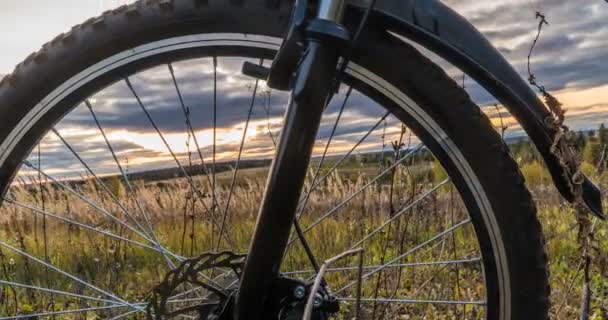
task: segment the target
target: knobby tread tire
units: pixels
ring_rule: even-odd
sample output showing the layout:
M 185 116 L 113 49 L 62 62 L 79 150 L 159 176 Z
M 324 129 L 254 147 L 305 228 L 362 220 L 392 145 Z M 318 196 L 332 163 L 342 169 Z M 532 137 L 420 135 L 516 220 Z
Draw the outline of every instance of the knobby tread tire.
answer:
M 510 155 L 507 147 L 488 119 L 462 88 L 455 83 L 444 71 L 412 47 L 376 26 L 371 26 L 370 30 L 364 34 L 352 60 L 379 75 L 412 98 L 435 120 L 455 143 L 475 172 L 492 205 L 505 247 L 509 270 L 508 278 L 512 292 L 511 319 L 543 320 L 547 318 L 549 303 L 548 269 L 541 226 L 537 218 L 535 205 L 517 165 Z M 80 71 L 111 55 L 148 42 L 178 35 L 200 32 L 247 32 L 272 36 L 281 36 L 288 22 L 292 1 L 276 0 L 146 0 L 105 12 L 101 16 L 90 19 L 53 39 L 37 52 L 31 54 L 0 82 L 0 141 L 4 140 L 15 125 L 31 108 L 55 88 Z M 448 156 L 441 151 L 441 146 L 414 124 L 413 128 L 433 151 L 451 175 L 459 175 Z M 0 169 L 0 184 L 8 182 L 27 150 L 10 156 Z M 410 116 L 395 109 L 395 115 L 405 120 Z M 488 232 L 478 222 L 475 226 L 478 233 Z M 491 270 L 486 270 L 486 277 L 496 277 Z M 484 260 L 486 269 L 496 262 Z M 487 243 L 482 245 L 482 250 L 491 250 Z M 41 135 L 49 127 L 37 129 Z M 472 197 L 461 190 L 463 198 Z M 484 258 L 492 254 L 484 251 Z

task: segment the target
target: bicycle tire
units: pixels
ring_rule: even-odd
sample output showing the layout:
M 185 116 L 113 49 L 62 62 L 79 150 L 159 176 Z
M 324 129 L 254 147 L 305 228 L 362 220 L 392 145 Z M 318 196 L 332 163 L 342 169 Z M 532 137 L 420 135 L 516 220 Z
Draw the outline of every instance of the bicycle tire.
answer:
M 416 132 L 438 158 L 457 186 L 469 209 L 482 249 L 489 295 L 488 300 L 489 319 L 546 319 L 549 305 L 548 269 L 542 232 L 534 204 L 516 164 L 509 155 L 508 150 L 488 120 L 463 90 L 437 66 L 411 46 L 394 37 L 378 26 L 370 26 L 361 39 L 352 59 L 353 63 L 372 73 L 379 87 L 370 88 L 369 83 L 362 84 L 398 117 L 411 123 Z M 0 83 L 0 140 L 2 144 L 0 175 L 4 191 L 12 179 L 21 161 L 31 150 L 43 133 L 68 110 L 55 108 L 28 120 L 35 106 L 77 74 L 106 58 L 144 44 L 160 40 L 200 33 L 241 33 L 280 37 L 289 19 L 290 2 L 265 0 L 213 1 L 176 0 L 172 1 L 144 1 L 107 12 L 76 27 L 45 45 L 43 49 L 31 55 Z M 62 99 L 62 105 L 72 105 L 82 96 L 108 83 L 109 77 L 102 76 Z M 121 72 L 143 69 L 166 58 L 161 54 L 130 65 Z M 413 104 L 418 114 L 407 112 L 397 102 L 395 96 Z M 271 59 L 274 50 L 264 49 L 264 54 Z M 349 74 L 349 79 L 356 83 L 361 81 Z M 185 58 L 193 52 L 184 52 Z M 22 133 L 16 141 L 16 132 Z

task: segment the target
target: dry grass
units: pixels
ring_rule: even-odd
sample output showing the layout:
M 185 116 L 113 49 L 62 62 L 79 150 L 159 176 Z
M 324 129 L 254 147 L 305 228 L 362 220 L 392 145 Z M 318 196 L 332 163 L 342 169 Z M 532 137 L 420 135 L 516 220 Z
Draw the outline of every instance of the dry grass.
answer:
M 100 287 L 117 293 L 126 300 L 144 301 L 152 287 L 162 279 L 167 270 L 164 259 L 156 252 L 141 248 L 85 230 L 81 227 L 34 215 L 31 211 L 6 204 L 0 211 L 0 239 L 45 260 L 45 234 L 48 260 L 54 265 Z M 374 184 L 307 235 L 315 252 L 321 252 L 321 260 L 342 252 L 395 213 L 395 208 L 408 204 L 443 177 L 441 171 L 428 162 L 409 169 L 398 169 L 391 192 L 390 176 Z M 225 172 L 219 179 L 221 185 L 216 195 L 219 203 L 215 217 L 205 209 L 211 207 L 211 194 L 201 202 L 192 197 L 189 185 L 182 179 L 145 184 L 136 182 L 137 198 L 150 218 L 161 243 L 177 254 L 188 256 L 214 249 L 220 213 L 225 206 L 230 175 Z M 551 258 L 552 312 L 556 319 L 572 319 L 578 316 L 581 280 L 577 275 L 578 256 L 574 216 L 551 187 L 547 186 L 543 177 L 530 176 L 531 186 L 536 198 L 548 241 L 548 251 Z M 422 299 L 454 299 L 474 301 L 483 299 L 485 293 L 479 264 L 396 268 L 371 277 L 364 287 L 364 296 Z M 465 212 L 455 192 L 448 185 L 400 218 L 365 245 L 365 264 L 383 264 L 465 217 Z M 263 190 L 265 169 L 248 169 L 238 180 L 235 194 L 231 201 L 227 226 L 230 241 L 222 241 L 222 248 L 246 252 Z M 365 167 L 345 170 L 331 175 L 310 198 L 302 223 L 306 226 L 366 184 L 377 168 Z M 3 248 L 0 257 L 0 278 L 88 295 L 99 295 Z M 131 231 L 114 223 L 87 204 L 57 188 L 46 184 L 44 193 L 46 210 L 133 240 L 143 241 Z M 62 297 L 4 285 L 0 294 L 0 314 L 6 315 L 46 310 L 90 307 L 84 299 Z M 474 232 L 469 225 L 400 260 L 405 263 L 469 258 L 478 255 Z M 365 307 L 366 317 L 412 319 L 481 318 L 483 313 L 481 308 L 424 305 L 376 306 L 369 304 Z M 128 218 L 98 184 L 89 182 L 73 186 L 82 194 L 126 222 Z M 607 286 L 601 275 L 607 266 L 599 264 L 593 280 L 594 298 L 592 312 L 595 319 L 606 319 L 605 297 Z M 301 246 L 294 245 L 283 266 L 284 271 L 310 269 Z M 40 192 L 16 186 L 11 195 L 20 202 L 41 206 Z M 109 186 L 130 211 L 137 212 L 137 206 L 120 181 L 110 181 Z M 334 289 L 355 280 L 355 272 L 332 272 L 327 277 Z M 605 258 L 607 246 L 607 228 L 602 225 L 595 234 Z M 341 317 L 347 319 L 353 305 L 345 303 Z M 354 266 L 357 262 L 352 259 L 341 262 L 340 266 Z M 541 171 L 531 167 L 526 174 L 543 175 Z M 197 178 L 203 190 L 209 190 L 205 179 Z

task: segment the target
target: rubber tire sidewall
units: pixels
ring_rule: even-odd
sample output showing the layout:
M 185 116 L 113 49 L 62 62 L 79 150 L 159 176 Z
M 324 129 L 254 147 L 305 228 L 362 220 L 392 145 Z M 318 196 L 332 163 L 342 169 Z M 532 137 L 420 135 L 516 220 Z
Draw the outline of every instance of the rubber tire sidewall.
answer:
M 416 102 L 434 122 L 438 124 L 465 157 L 491 205 L 493 218 L 498 226 L 508 272 L 505 277 L 510 290 L 509 319 L 546 319 L 548 305 L 547 272 L 543 238 L 531 198 L 523 184 L 523 180 L 500 138 L 483 115 L 464 92 L 455 85 L 439 68 L 423 57 L 412 47 L 397 40 L 381 30 L 373 30 L 364 35 L 364 45 L 353 60 L 384 79 Z M 33 59 L 19 66 L 14 74 L 16 80 L 0 86 L 0 141 L 4 140 L 21 119 L 52 90 L 80 71 L 105 58 L 145 43 L 187 34 L 226 32 L 259 34 L 280 37 L 287 24 L 290 7 L 283 2 L 269 7 L 266 1 L 235 1 L 212 2 L 207 6 L 195 6 L 193 1 L 174 1 L 172 10 L 168 11 L 152 5 L 141 5 L 136 15 L 130 18 L 123 12 L 107 13 L 101 26 L 91 23 L 76 27 L 67 38 L 54 41 L 47 45 L 42 60 Z M 412 116 L 400 111 L 394 100 L 378 99 L 399 117 L 407 122 L 441 162 L 452 178 L 469 208 L 482 249 L 490 310 L 499 310 L 496 294 L 498 285 L 496 270 L 495 247 L 492 243 L 480 209 L 464 177 L 447 151 L 443 141 L 438 141 L 412 121 Z M 48 113 L 25 136 L 23 142 L 15 148 L 0 169 L 0 180 L 10 182 L 21 161 L 49 127 L 62 117 L 65 111 Z M 103 82 L 110 79 L 98 79 L 96 83 L 81 89 L 79 93 L 91 93 Z M 75 105 L 81 97 L 73 95 L 60 103 L 66 105 Z M 489 319 L 499 319 L 499 314 L 490 314 Z

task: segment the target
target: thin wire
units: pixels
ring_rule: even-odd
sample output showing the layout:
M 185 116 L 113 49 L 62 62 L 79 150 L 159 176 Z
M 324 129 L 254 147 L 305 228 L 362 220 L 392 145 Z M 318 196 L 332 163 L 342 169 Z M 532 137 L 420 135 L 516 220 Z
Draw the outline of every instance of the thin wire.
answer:
M 466 219 L 436 235 L 422 243 L 402 254 L 393 259 L 387 263 L 382 265 L 368 273 L 364 274 L 362 278 L 365 279 L 378 272 L 384 269 L 405 257 L 412 254 L 420 249 L 425 246 L 435 241 L 452 232 L 458 228 L 467 224 L 471 222 L 471 219 Z M 347 285 L 336 291 L 333 293 L 338 293 L 343 291 L 351 287 L 356 282 L 352 282 Z
M 108 320 L 117 320 L 122 319 L 126 317 L 139 312 L 144 312 L 142 311 L 137 310 L 134 310 L 127 312 L 117 316 L 107 319 Z
M 130 90 L 137 102 L 143 112 L 150 123 L 153 127 L 167 149 L 178 166 L 178 167 L 184 176 L 187 180 L 190 186 L 199 198 L 200 202 L 207 213 L 210 214 L 210 210 L 206 205 L 204 201 L 204 197 L 199 189 L 195 187 L 194 181 L 185 169 L 170 146 L 162 132 L 153 119 L 151 115 L 143 103 L 141 99 L 135 90 L 129 78 L 125 76 L 124 81 Z M 163 256 L 171 268 L 176 268 L 175 264 L 167 257 L 163 250 Z M 154 235 L 153 230 L 152 234 L 160 248 L 160 243 Z M 214 216 L 211 221 L 215 222 Z M 151 231 L 153 227 L 150 225 Z
M 96 297 L 67 292 L 65 291 L 58 290 L 29 285 L 13 282 L 2 280 L 0 280 L 0 285 L 3 285 L 19 287 L 29 289 L 45 292 L 74 297 L 90 300 L 109 303 L 113 304 L 117 304 L 117 302 L 113 300 L 102 299 Z
M 119 303 L 131 307 L 135 309 L 141 309 L 111 293 L 99 288 L 64 271 L 31 255 L 0 240 L 0 246 L 3 246 L 31 260 L 49 268 L 50 269 L 76 282 L 88 287 L 93 290 L 106 296 L 116 300 Z
M 376 299 L 372 298 L 361 298 L 360 301 L 370 303 L 403 303 L 412 304 L 416 303 L 421 304 L 435 304 L 458 305 L 469 305 L 478 306 L 482 307 L 487 305 L 486 301 L 460 301 L 438 300 L 426 300 L 404 299 L 388 299 L 380 298 Z M 337 300 L 342 301 L 356 301 L 355 298 L 342 297 L 338 297 Z
M 145 230 L 116 196 L 111 192 L 107 186 L 93 171 L 90 167 L 75 150 L 59 132 L 53 127 L 52 131 L 62 142 L 93 177 L 102 188 L 123 211 L 137 226 L 142 233 L 148 235 Z M 44 206 L 42 206 L 42 210 L 45 210 Z
M 211 184 L 208 169 L 204 160 L 199 142 L 192 125 L 190 114 L 190 109 L 186 106 L 180 89 L 175 76 L 173 67 L 171 63 L 169 63 L 168 66 L 180 103 L 182 111 L 184 114 L 187 127 L 192 137 L 200 159 L 205 174 L 207 178 L 209 183 Z M 215 189 L 211 191 L 215 194 Z
M 315 190 L 341 165 L 344 161 L 348 159 L 353 152 L 370 136 L 373 131 L 377 129 L 379 125 L 383 122 L 390 113 L 388 112 L 383 115 L 383 117 L 375 123 L 357 143 L 345 154 L 322 176 L 317 182 L 318 183 L 313 184 L 309 190 L 309 193 Z
M 176 255 L 162 246 L 156 236 L 152 225 L 150 216 L 144 211 L 132 185 L 115 152 L 102 126 L 97 117 L 89 100 L 84 100 L 85 104 L 89 110 L 107 146 L 111 153 L 115 163 L 117 166 L 127 187 L 130 196 L 135 203 L 138 210 L 146 222 L 149 230 L 150 234 L 146 234 L 146 239 L 157 246 L 157 247 L 163 251 L 161 252 L 169 267 L 174 268 L 175 264 L 169 259 L 165 253 L 167 253 L 175 257 Z
M 195 187 L 195 184 L 192 178 L 187 172 L 183 166 L 170 146 L 164 135 L 160 129 L 143 103 L 141 99 L 135 90 L 131 82 L 127 76 L 124 80 L 137 102 L 143 112 L 150 123 L 153 127 L 165 146 L 181 172 L 184 176 L 192 188 L 199 199 L 205 210 L 208 214 L 212 214 L 210 210 L 207 206 L 204 201 L 204 195 L 202 195 L 199 189 Z M 213 222 L 216 222 L 213 216 L 212 218 Z M 231 240 L 227 239 L 229 242 Z
M 454 260 L 433 261 L 429 262 L 400 263 L 388 265 L 386 268 L 395 268 L 412 267 L 429 266 L 440 265 L 461 264 L 465 264 L 478 262 L 482 261 L 480 257 L 474 257 L 474 258 Z M 343 267 L 329 268 L 325 271 L 327 272 L 357 271 L 359 266 L 353 266 L 351 267 Z M 301 270 L 285 272 L 281 273 L 284 275 L 293 275 L 314 273 L 318 271 L 312 270 Z M 367 266 L 363 266 L 363 270 L 372 270 L 382 266 L 380 265 L 371 265 Z
M 302 318 L 304 320 L 311 320 L 314 301 L 317 297 L 317 293 L 323 281 L 323 277 L 328 267 L 332 264 L 346 257 L 352 255 L 359 254 L 363 251 L 362 247 L 357 249 L 347 251 L 325 261 L 318 272 L 309 294 L 306 305 L 305 304 L 304 314 Z
M 10 316 L 11 317 L 1 317 L 0 320 L 28 319 L 35 319 L 41 317 L 46 317 L 53 316 L 70 314 L 87 313 L 92 311 L 96 311 L 113 309 L 124 308 L 128 306 L 115 305 L 111 305 L 113 306 L 94 307 L 79 309 L 59 311 L 48 312 L 44 313 L 31 314 Z M 131 310 L 130 313 L 140 312 L 138 310 Z
M 323 215 L 311 224 L 306 228 L 304 229 L 304 233 L 306 233 L 329 217 L 334 214 L 343 206 L 351 200 L 356 196 L 365 190 L 371 185 L 377 181 L 383 176 L 399 165 L 410 157 L 418 149 L 414 149 L 407 154 L 403 157 L 394 163 L 371 180 L 357 191 L 353 193 L 341 202 L 335 207 Z
M 164 135 L 160 129 L 143 103 L 141 99 L 135 90 L 129 78 L 128 77 L 123 79 L 134 96 L 138 104 L 148 120 L 153 127 L 156 132 L 161 139 L 164 145 L 167 149 L 171 156 L 178 166 L 180 170 L 186 179 L 196 192 L 205 208 L 209 211 L 203 201 L 204 197 L 200 192 L 198 188 L 194 187 L 194 182 L 181 163 L 178 159 L 177 156 L 170 146 Z
M 254 85 L 253 92 L 243 133 L 233 174 L 232 177 L 228 196 L 223 214 L 219 233 L 215 251 L 218 251 L 221 244 L 222 234 L 224 233 L 225 225 L 230 205 L 234 191 L 237 176 L 241 160 L 245 142 L 253 110 L 255 103 L 257 92 L 259 84 L 259 79 L 256 79 Z M 260 65 L 262 65 L 265 59 L 260 59 Z
M 276 149 L 277 145 L 277 143 L 273 134 L 272 131 L 270 119 L 271 115 L 271 103 L 272 91 L 270 88 L 269 90 L 265 92 L 265 100 L 263 104 L 263 107 L 265 111 L 267 120 L 267 131 L 275 149 Z
M 43 236 L 44 256 L 45 262 L 49 263 L 48 246 L 48 239 L 47 224 L 46 215 L 43 215 Z M 39 188 L 41 203 L 43 210 L 46 206 L 46 200 L 43 186 L 42 177 L 40 172 L 38 172 Z M 41 146 L 39 142 L 37 150 L 38 154 L 37 153 L 38 159 L 38 166 L 40 169 L 42 165 L 41 154 Z M 48 268 L 45 268 L 45 277 L 46 285 L 49 286 L 50 282 L 49 276 L 49 272 Z M 50 297 L 51 299 L 51 305 L 54 305 L 54 298 L 52 293 Z
M 43 171 L 24 159 L 23 164 L 30 168 L 39 172 L 46 177 L 56 185 L 60 187 L 68 192 L 72 194 L 93 208 L 97 210 L 107 216 L 118 224 L 122 225 L 135 233 L 144 239 L 152 243 L 155 243 L 144 234 L 125 223 L 110 213 L 106 210 L 85 197 L 81 195 L 74 190 L 63 183 L 50 176 Z
M 116 165 L 119 170 L 124 181 L 127 186 L 130 195 L 136 204 L 140 213 L 144 219 L 148 222 L 148 226 L 152 235 L 153 233 L 152 228 L 149 222 L 150 218 L 144 210 L 140 204 L 138 199 L 135 195 L 135 191 L 130 182 L 128 176 L 120 162 L 113 147 L 112 146 L 96 114 L 92 105 L 89 100 L 85 100 L 84 102 L 90 113 L 108 148 L 113 158 Z
M 212 191 L 212 219 L 215 220 L 216 212 L 218 208 L 216 204 L 217 204 L 216 193 L 216 158 L 217 126 L 217 69 L 218 63 L 217 58 L 214 54 L 213 59 L 213 76 L 214 80 L 213 95 L 213 133 L 212 156 Z M 211 233 L 213 234 L 213 228 Z M 213 236 L 211 240 L 213 241 Z M 213 246 L 213 243 L 210 245 Z
M 359 241 L 350 248 L 358 247 L 364 242 L 380 231 L 389 224 L 407 212 L 429 196 L 442 186 L 448 183 L 451 180 L 448 178 L 443 181 L 435 186 L 431 189 L 426 192 L 421 196 L 417 199 L 405 207 L 395 214 L 381 225 L 371 232 L 365 236 Z
M 3 198 L 3 200 L 10 204 L 23 208 L 30 210 L 37 214 L 45 215 L 52 218 L 63 221 L 69 224 L 75 225 L 104 235 L 136 245 L 141 247 L 160 252 L 162 252 L 162 250 L 156 247 L 153 247 L 137 241 L 124 237 L 115 234 L 77 221 L 57 215 L 35 207 L 16 201 L 13 199 Z
M 311 182 L 311 186 L 308 192 L 307 192 L 298 212 L 294 218 L 294 225 L 297 237 L 298 237 L 311 264 L 318 274 L 320 271 L 320 267 L 306 238 L 300 223 L 299 218 L 304 211 L 312 191 L 312 187 L 316 182 L 321 169 L 326 157 L 328 150 L 336 131 L 343 112 L 352 92 L 352 86 L 350 86 L 343 101 L 329 137 L 324 149 L 323 153 Z M 326 285 L 324 279 L 322 285 Z
M 326 144 L 322 155 L 311 182 L 311 188 L 306 194 L 302 204 L 301 204 L 299 212 L 297 217 L 301 216 L 304 211 L 307 204 L 312 191 L 312 187 L 316 182 L 322 167 L 326 158 L 327 153 L 338 126 L 340 120 L 346 105 L 351 95 L 353 87 L 351 85 L 346 93 L 346 94 L 335 121 L 330 135 Z

